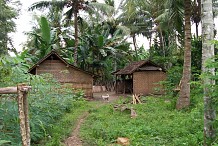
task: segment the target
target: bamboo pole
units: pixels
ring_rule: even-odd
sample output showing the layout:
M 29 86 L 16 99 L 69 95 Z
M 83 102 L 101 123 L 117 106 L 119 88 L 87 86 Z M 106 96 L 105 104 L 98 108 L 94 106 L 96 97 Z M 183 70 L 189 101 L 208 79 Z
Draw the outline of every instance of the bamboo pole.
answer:
M 16 94 L 17 92 L 17 87 L 7 87 L 3 88 L 0 88 L 0 94 Z

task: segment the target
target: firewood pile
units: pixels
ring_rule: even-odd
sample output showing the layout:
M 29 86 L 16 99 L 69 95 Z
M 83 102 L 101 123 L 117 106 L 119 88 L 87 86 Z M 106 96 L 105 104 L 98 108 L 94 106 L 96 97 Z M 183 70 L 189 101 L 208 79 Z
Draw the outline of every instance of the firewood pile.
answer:
M 142 103 L 140 99 L 141 94 L 136 95 L 138 94 L 133 94 L 132 99 L 132 104 L 137 104 L 137 103 L 141 104 Z

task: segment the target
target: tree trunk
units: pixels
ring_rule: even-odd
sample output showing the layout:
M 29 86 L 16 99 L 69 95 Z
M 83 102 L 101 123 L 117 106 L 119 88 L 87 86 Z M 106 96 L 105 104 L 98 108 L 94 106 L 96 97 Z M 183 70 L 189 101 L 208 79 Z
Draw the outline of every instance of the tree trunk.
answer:
M 137 50 L 136 37 L 134 33 L 132 37 L 133 39 L 133 43 L 135 51 L 136 57 L 137 62 L 138 60 L 138 54 Z
M 196 23 L 196 37 L 197 39 L 199 35 L 198 34 L 198 25 L 200 24 Z
M 165 44 L 164 39 L 164 37 L 161 29 L 159 27 L 159 34 L 160 42 L 160 46 L 162 49 L 163 57 L 166 57 L 165 51 L 165 47 L 164 42 Z
M 210 76 L 215 74 L 215 72 L 214 68 L 210 68 L 206 65 L 206 61 L 211 58 L 214 57 L 214 46 L 211 42 L 214 38 L 214 23 L 212 9 L 212 0 L 202 0 L 202 13 L 201 11 L 202 17 L 202 73 L 205 74 L 210 74 Z M 216 137 L 215 128 L 214 130 L 213 122 L 215 121 L 216 117 L 215 109 L 211 95 L 212 92 L 213 94 L 213 90 L 208 87 L 215 84 L 215 82 L 207 75 L 203 78 L 204 94 L 204 137 L 204 145 L 211 145 L 211 141 Z
M 190 104 L 190 88 L 191 70 L 191 25 L 190 21 L 191 11 L 191 0 L 184 0 L 185 4 L 185 43 L 184 58 L 183 71 L 183 75 L 181 81 L 181 88 L 178 100 L 177 99 L 177 103 L 176 108 L 179 109 L 185 108 L 189 106 Z
M 196 25 L 196 35 L 197 39 L 199 35 L 198 31 L 198 27 L 201 20 L 201 0 L 197 0 L 197 7 L 198 7 L 197 11 L 198 15 L 197 16 L 198 18 L 196 22 L 195 21 Z
M 74 65 L 77 66 L 78 60 L 78 22 L 77 18 L 78 10 L 78 0 L 75 0 L 74 7 L 74 23 L 75 35 L 75 39 L 74 54 Z

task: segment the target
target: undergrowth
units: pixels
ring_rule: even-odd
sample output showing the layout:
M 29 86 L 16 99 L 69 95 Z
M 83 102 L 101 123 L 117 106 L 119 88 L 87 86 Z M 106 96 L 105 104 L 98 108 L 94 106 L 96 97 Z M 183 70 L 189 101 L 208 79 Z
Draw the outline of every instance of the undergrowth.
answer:
M 46 137 L 38 144 L 37 145 L 55 146 L 58 146 L 63 145 L 64 140 L 67 139 L 76 125 L 77 121 L 81 115 L 81 113 L 83 113 L 87 111 L 88 109 L 92 107 L 91 103 L 90 103 L 86 101 L 78 101 L 73 103 L 74 110 L 66 114 L 54 125 L 50 128 L 48 132 L 48 136 Z
M 175 110 L 175 99 L 167 97 L 156 98 L 154 97 L 143 97 L 144 103 L 142 104 L 132 105 L 128 104 L 127 106 L 132 107 L 136 110 L 137 114 L 137 118 L 130 118 L 130 112 L 125 112 L 117 111 L 113 109 L 114 104 L 107 105 L 98 109 L 99 110 L 92 111 L 90 115 L 87 119 L 84 124 L 81 128 L 81 135 L 85 141 L 85 145 L 90 146 L 98 145 L 99 146 L 103 146 L 111 144 L 115 144 L 118 137 L 126 137 L 130 139 L 130 143 L 134 146 L 161 145 L 188 145 L 203 145 L 203 102 L 201 97 L 195 96 L 196 100 L 201 101 L 196 103 L 195 105 L 188 109 L 180 111 Z M 124 100 L 119 100 L 117 104 L 122 103 Z
M 84 95 L 82 91 L 74 92 L 70 89 L 62 88 L 60 84 L 55 81 L 49 74 L 41 76 L 31 76 L 30 84 L 32 87 L 32 89 L 28 95 L 29 107 L 29 115 L 31 134 L 31 145 L 47 145 L 44 143 L 51 142 L 48 145 L 59 145 L 64 137 L 65 135 L 69 134 L 69 127 L 73 126 L 74 120 L 78 118 L 80 112 L 85 109 L 85 105 L 87 102 L 83 101 L 83 95 Z M 16 96 L 8 95 L 2 95 L 0 102 L 0 142 L 8 143 L 3 145 L 17 146 L 21 145 L 21 140 L 19 124 L 18 112 L 16 100 Z

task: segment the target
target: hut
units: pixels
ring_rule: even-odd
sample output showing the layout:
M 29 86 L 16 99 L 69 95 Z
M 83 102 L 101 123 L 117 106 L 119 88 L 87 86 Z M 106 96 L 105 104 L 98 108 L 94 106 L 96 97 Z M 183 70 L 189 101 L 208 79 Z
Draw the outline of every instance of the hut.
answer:
M 166 74 L 164 69 L 156 64 L 147 59 L 147 61 L 143 60 L 143 61 L 134 62 L 130 64 L 124 68 L 116 72 L 114 72 L 114 75 L 116 75 L 116 82 L 115 89 L 116 93 L 120 93 L 127 94 L 125 93 L 137 94 L 141 94 L 145 95 L 152 94 L 163 94 L 164 92 L 161 85 L 158 82 L 162 81 L 166 79 Z
M 93 97 L 92 87 L 93 85 L 93 77 L 94 77 L 92 73 L 85 71 L 71 64 L 70 64 L 61 57 L 57 52 L 53 51 L 50 52 L 50 53 L 40 60 L 34 65 L 29 69 L 29 73 L 34 74 L 32 75 L 37 75 L 41 74 L 48 73 L 52 74 L 54 78 L 62 84 L 66 84 L 74 89 L 82 89 L 84 92 L 86 97 Z

